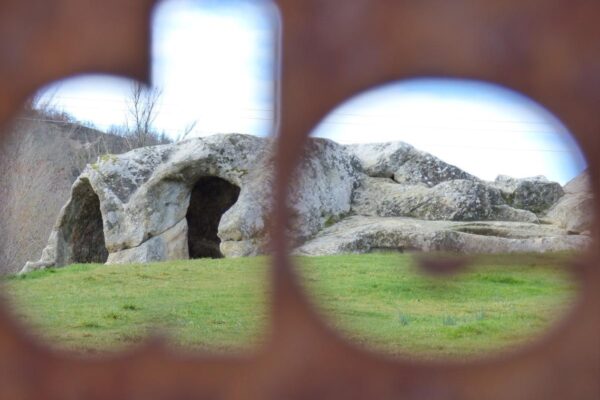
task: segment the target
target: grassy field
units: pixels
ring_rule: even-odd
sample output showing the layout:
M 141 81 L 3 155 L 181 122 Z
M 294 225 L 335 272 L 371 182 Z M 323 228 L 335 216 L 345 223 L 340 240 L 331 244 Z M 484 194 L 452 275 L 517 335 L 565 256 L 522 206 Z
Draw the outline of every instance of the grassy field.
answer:
M 410 254 L 371 254 L 304 258 L 298 258 L 306 288 L 331 324 L 357 343 L 390 353 L 418 354 L 424 357 L 464 357 L 517 345 L 542 332 L 568 309 L 576 293 L 576 286 L 557 265 L 566 255 L 488 256 L 478 261 L 470 272 L 448 279 L 436 279 L 421 275 L 414 266 Z M 259 344 L 267 322 L 267 258 L 245 258 L 244 259 L 198 260 L 126 266 L 75 265 L 60 269 L 41 271 L 7 278 L 2 289 L 10 295 L 15 313 L 25 319 L 40 336 L 64 348 L 88 351 L 118 349 L 141 340 L 150 328 L 158 327 L 169 332 L 176 344 L 200 348 L 231 350 Z

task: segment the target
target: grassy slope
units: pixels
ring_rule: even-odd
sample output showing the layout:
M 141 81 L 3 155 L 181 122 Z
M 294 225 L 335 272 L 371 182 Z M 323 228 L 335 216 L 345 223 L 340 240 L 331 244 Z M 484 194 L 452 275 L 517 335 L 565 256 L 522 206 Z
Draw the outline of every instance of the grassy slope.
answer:
M 417 274 L 408 255 L 372 254 L 306 258 L 300 259 L 309 291 L 335 326 L 356 341 L 390 352 L 417 352 L 429 355 L 462 356 L 513 345 L 544 329 L 565 310 L 576 292 L 574 286 L 562 271 L 551 264 L 568 256 L 488 256 L 470 273 L 450 279 L 437 280 Z M 266 322 L 267 279 L 265 258 L 200 260 L 125 266 L 78 265 L 56 270 L 40 271 L 8 279 L 4 287 L 14 300 L 15 311 L 46 336 L 63 346 L 76 349 L 104 349 L 139 341 L 150 327 L 158 326 L 170 331 L 176 343 L 197 347 L 231 349 L 259 341 Z

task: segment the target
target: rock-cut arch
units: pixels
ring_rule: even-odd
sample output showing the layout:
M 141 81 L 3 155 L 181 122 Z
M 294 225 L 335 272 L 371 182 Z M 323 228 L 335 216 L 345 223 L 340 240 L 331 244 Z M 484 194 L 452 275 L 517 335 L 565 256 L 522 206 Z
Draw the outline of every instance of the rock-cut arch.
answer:
M 76 263 L 106 263 L 108 256 L 108 252 L 105 245 L 102 216 L 100 208 L 100 201 L 98 196 L 87 179 L 83 179 L 74 186 L 72 193 L 71 200 L 66 209 L 64 217 L 61 224 L 61 232 L 64 245 L 64 259 L 63 264 Z
M 190 258 L 219 258 L 223 257 L 219 247 L 221 242 L 218 236 L 218 228 L 222 215 L 237 201 L 240 191 L 239 187 L 223 179 L 212 176 L 200 178 L 192 189 L 188 210 L 186 216 L 188 227 L 188 246 Z

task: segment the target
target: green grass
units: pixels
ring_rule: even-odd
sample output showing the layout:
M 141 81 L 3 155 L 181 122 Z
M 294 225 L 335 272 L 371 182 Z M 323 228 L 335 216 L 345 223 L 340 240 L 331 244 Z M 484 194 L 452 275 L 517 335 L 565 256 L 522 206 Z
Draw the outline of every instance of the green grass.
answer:
M 118 349 L 142 340 L 152 327 L 171 335 L 176 344 L 188 345 L 200 348 L 236 349 L 259 340 L 265 319 L 265 259 L 257 259 L 183 261 L 145 265 L 73 265 L 65 268 L 37 271 L 21 276 L 12 277 L 4 285 L 13 300 L 15 312 L 21 316 L 46 338 L 66 348 L 87 351 Z
M 569 254 L 508 256 L 504 255 L 480 257 L 467 272 L 451 278 L 434 278 L 420 274 L 408 255 L 372 254 L 366 257 L 353 256 L 319 257 L 307 259 L 304 276 L 310 291 L 326 317 L 353 342 L 388 353 L 419 354 L 423 357 L 443 356 L 457 357 L 476 356 L 483 353 L 513 347 L 531 340 L 543 332 L 554 322 L 567 312 L 577 293 L 575 284 L 561 266 L 570 258 Z
M 354 342 L 390 353 L 417 353 L 424 357 L 442 356 L 463 357 L 514 346 L 530 339 L 544 330 L 565 312 L 576 294 L 576 288 L 558 264 L 570 255 L 486 256 L 468 273 L 451 278 L 438 279 L 420 275 L 408 254 L 371 254 L 299 258 L 304 282 L 312 299 L 332 325 Z M 6 279 L 3 288 L 12 298 L 15 313 L 25 319 L 39 335 L 62 347 L 86 351 L 118 349 L 140 341 L 153 326 L 168 332 L 176 344 L 198 348 L 237 350 L 261 343 L 267 322 L 267 258 L 245 258 L 241 259 L 199 260 L 125 266 L 75 265 L 60 269 L 39 271 Z

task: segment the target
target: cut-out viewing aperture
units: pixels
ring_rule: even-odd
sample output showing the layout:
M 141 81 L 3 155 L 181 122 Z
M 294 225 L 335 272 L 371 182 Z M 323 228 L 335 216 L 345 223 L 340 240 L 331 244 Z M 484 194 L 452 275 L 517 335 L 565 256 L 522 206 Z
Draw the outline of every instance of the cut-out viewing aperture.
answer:
M 118 348 L 142 341 L 152 328 L 167 330 L 176 344 L 194 348 L 226 350 L 245 349 L 261 342 L 260 331 L 265 324 L 266 259 L 258 256 L 265 255 L 267 207 L 271 141 L 266 137 L 273 134 L 276 82 L 277 17 L 274 4 L 268 1 L 237 0 L 224 2 L 177 0 L 159 2 L 153 16 L 151 86 L 119 77 L 77 76 L 44 88 L 25 105 L 0 144 L 0 269 L 5 289 L 12 297 L 14 312 L 35 328 L 33 333 L 62 348 L 93 352 Z
M 290 204 L 297 221 L 292 228 L 298 240 L 297 261 L 308 290 L 326 318 L 354 342 L 390 353 L 429 357 L 473 357 L 490 351 L 513 350 L 538 336 L 567 311 L 577 292 L 565 269 L 570 259 L 584 252 L 591 243 L 592 195 L 582 154 L 564 126 L 550 113 L 526 97 L 497 86 L 480 82 L 439 79 L 419 79 L 387 85 L 348 100 L 323 120 L 310 137 Z

